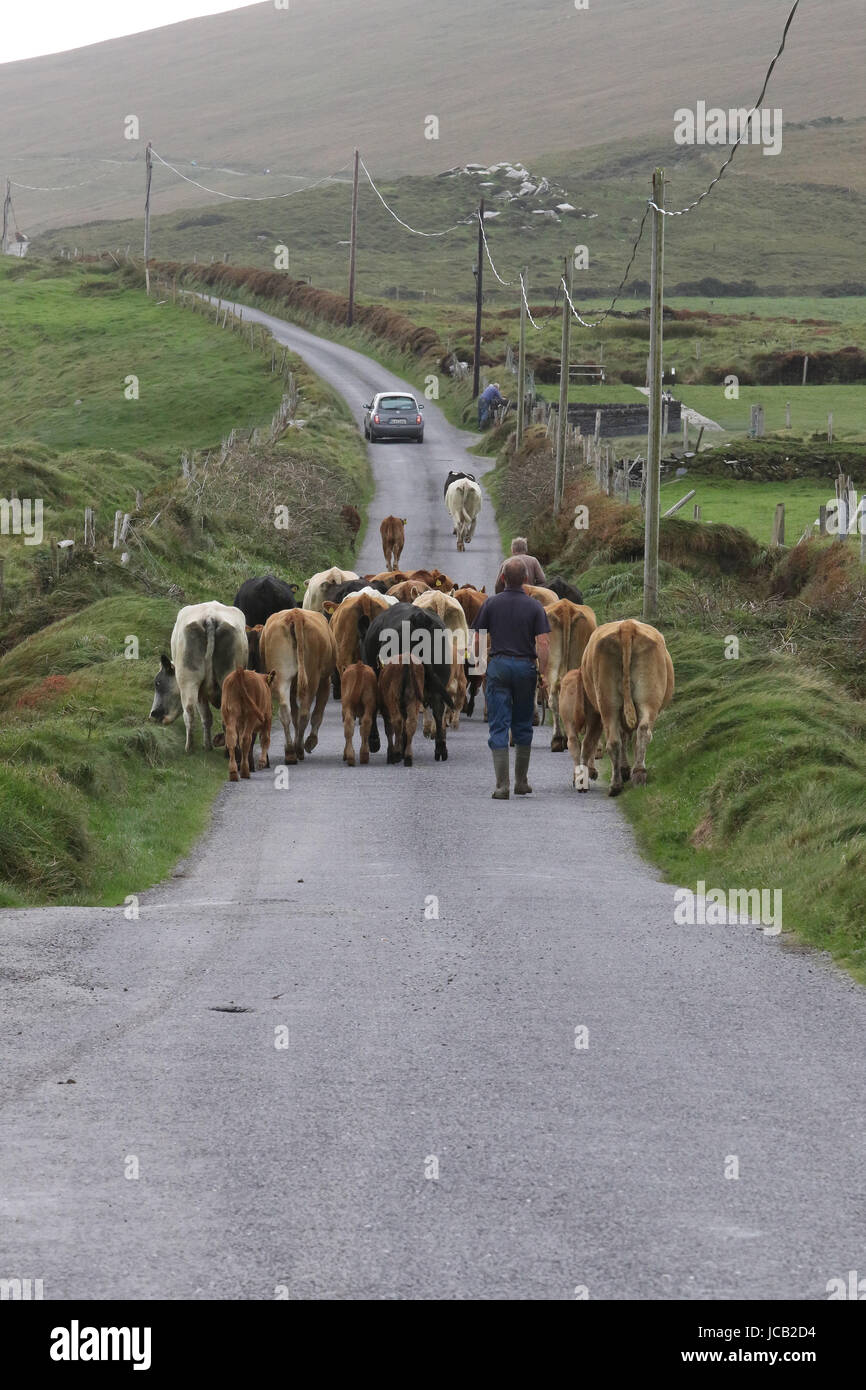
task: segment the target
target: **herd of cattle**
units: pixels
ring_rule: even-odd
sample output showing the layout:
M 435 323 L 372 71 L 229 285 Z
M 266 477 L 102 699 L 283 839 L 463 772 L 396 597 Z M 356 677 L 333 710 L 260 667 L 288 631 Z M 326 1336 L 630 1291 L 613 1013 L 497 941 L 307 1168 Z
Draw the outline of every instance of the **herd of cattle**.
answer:
M 447 729 L 458 729 L 461 712 L 471 717 L 486 667 L 486 637 L 476 644 L 470 630 L 487 596 L 486 589 L 459 583 L 438 569 L 399 569 L 405 538 L 405 519 L 389 515 L 380 526 L 386 570 L 364 576 L 333 566 L 308 580 L 300 608 L 296 601 L 297 587 L 270 575 L 245 580 L 230 606 L 211 601 L 181 608 L 156 679 L 151 718 L 165 725 L 184 715 L 187 753 L 192 749 L 195 712 L 200 711 L 206 749 L 213 748 L 211 706 L 220 708 L 231 781 L 250 777 L 255 740 L 259 739 L 258 769 L 267 768 L 274 694 L 285 733 L 285 762 L 292 765 L 314 750 L 329 694 L 341 701 L 345 739 L 344 762 L 354 766 L 354 726 L 359 725 L 361 764 L 381 748 L 377 720 L 381 713 L 387 740 L 387 762 L 412 765 L 412 742 L 421 716 L 425 736 L 434 738 L 435 760 L 447 760 Z M 603 734 L 611 764 L 610 795 L 617 795 L 625 781 L 646 782 L 645 758 L 655 719 L 673 696 L 673 668 L 662 634 L 636 619 L 599 625 L 579 591 L 559 578 L 543 586 L 523 585 L 544 607 L 551 627 L 547 678 L 539 684 L 538 724 L 549 701 L 554 723 L 551 750 L 572 753 L 574 789 L 585 791 L 597 774 L 595 761 Z M 446 482 L 446 501 L 455 524 L 459 551 L 472 537 L 480 506 L 480 488 L 465 474 Z M 630 768 L 629 744 L 633 739 L 634 762 Z

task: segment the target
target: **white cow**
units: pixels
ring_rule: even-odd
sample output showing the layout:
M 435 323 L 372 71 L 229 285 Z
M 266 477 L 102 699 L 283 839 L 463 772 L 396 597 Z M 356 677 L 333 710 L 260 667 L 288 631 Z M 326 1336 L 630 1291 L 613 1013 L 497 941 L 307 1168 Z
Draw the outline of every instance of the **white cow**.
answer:
M 192 731 L 197 707 L 202 720 L 205 749 L 212 748 L 211 730 L 212 718 L 210 706 L 220 707 L 222 682 L 228 674 L 238 667 L 245 667 L 249 657 L 244 613 L 238 608 L 211 601 L 183 607 L 177 616 L 171 638 L 171 658 L 161 655 L 161 668 L 155 679 L 155 694 L 150 716 L 156 722 L 167 725 L 175 721 L 182 711 L 186 730 L 186 752 L 192 750 Z
M 482 505 L 482 494 L 480 484 L 468 478 L 459 478 L 448 487 L 445 497 L 445 502 L 454 524 L 458 552 L 464 551 L 466 545 L 472 540 Z
M 335 566 L 325 571 L 315 574 L 308 580 L 302 604 L 303 609 L 319 612 L 323 612 L 323 587 L 330 584 L 339 584 L 361 578 L 358 574 L 352 571 L 341 569 Z

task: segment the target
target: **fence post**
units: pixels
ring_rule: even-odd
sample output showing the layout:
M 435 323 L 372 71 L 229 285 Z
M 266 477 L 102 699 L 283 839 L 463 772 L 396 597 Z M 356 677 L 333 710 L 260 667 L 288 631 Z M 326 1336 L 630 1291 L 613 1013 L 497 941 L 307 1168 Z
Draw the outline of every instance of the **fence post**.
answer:
M 833 439 L 833 412 L 828 412 L 827 437 L 828 443 L 831 443 Z
M 826 536 L 827 532 L 827 508 L 825 504 L 821 504 L 819 507 L 819 536 Z
M 772 531 L 771 546 L 776 547 L 784 545 L 785 529 L 785 503 L 778 503 L 776 506 Z
M 693 511 L 693 519 L 696 521 L 701 521 L 702 515 L 701 504 L 694 504 Z

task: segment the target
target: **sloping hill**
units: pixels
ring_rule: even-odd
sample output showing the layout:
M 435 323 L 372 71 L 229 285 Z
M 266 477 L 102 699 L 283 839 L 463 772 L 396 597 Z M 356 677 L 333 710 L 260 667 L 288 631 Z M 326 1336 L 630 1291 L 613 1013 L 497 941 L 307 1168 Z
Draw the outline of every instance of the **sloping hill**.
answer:
M 593 0 L 584 12 L 564 0 L 438 0 L 434 6 L 395 0 L 292 0 L 288 11 L 267 3 L 85 48 L 0 67 L 8 138 L 6 170 L 19 181 L 60 191 L 16 191 L 17 220 L 28 231 L 87 219 L 129 216 L 140 211 L 145 139 L 189 174 L 223 191 L 263 193 L 291 187 L 291 176 L 328 173 L 345 165 L 356 142 L 379 173 L 429 173 L 472 160 L 535 159 L 545 151 L 582 148 L 627 137 L 660 136 L 672 144 L 673 111 L 700 98 L 726 106 L 751 102 L 778 40 L 790 0 L 730 0 L 722 7 L 689 0 Z M 866 116 L 866 43 L 861 0 L 809 0 L 801 7 L 769 95 L 790 122 L 822 115 Z M 155 209 L 166 211 L 207 198 L 161 171 Z M 140 118 L 141 141 L 124 140 L 123 120 L 130 113 Z M 425 117 L 438 116 L 439 139 L 425 139 Z

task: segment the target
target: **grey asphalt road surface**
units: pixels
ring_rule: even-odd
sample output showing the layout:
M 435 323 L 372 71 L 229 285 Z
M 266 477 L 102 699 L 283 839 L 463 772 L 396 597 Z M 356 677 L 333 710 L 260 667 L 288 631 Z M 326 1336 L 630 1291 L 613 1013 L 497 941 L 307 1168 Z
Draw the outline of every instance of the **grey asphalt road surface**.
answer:
M 46 1298 L 558 1299 L 824 1299 L 828 1279 L 866 1268 L 862 1105 L 866 1084 L 866 994 L 822 958 L 750 926 L 676 926 L 673 891 L 640 858 L 621 810 L 597 785 L 587 797 L 571 792 L 568 754 L 551 755 L 547 731 L 532 754 L 533 797 L 493 803 L 486 729 L 478 715 L 450 736 L 447 764 L 418 735 L 415 767 L 344 767 L 338 711 L 329 705 L 319 748 L 277 788 L 272 770 L 222 790 L 208 835 L 170 881 L 140 896 L 139 907 L 2 912 L 1 1277 L 43 1278 Z M 443 473 L 463 460 L 463 438 L 429 404 L 425 445 L 373 445 L 377 490 L 360 568 L 379 569 L 377 521 L 390 510 L 408 517 L 406 563 L 433 562 L 462 579 L 492 581 L 500 551 L 488 500 L 471 550 L 458 558 L 442 500 Z M 400 384 L 363 357 L 260 315 L 359 411 L 372 390 Z

